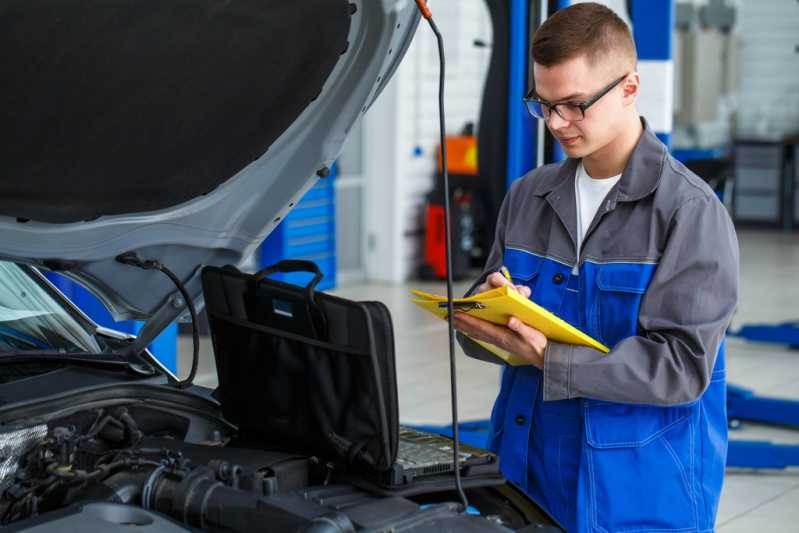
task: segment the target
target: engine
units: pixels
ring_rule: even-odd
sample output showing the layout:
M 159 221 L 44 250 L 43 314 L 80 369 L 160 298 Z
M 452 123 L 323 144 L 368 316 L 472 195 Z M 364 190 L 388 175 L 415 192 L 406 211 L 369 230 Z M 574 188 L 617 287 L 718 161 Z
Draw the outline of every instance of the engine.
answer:
M 223 439 L 199 444 L 186 443 L 180 438 L 185 431 L 178 419 L 134 411 L 125 406 L 79 413 L 69 419 L 7 432 L 0 437 L 0 444 L 5 456 L 0 464 L 0 523 L 6 525 L 81 502 L 100 501 L 134 505 L 166 515 L 181 523 L 205 530 L 246 531 L 314 530 L 325 531 L 324 524 L 337 524 L 331 531 L 354 530 L 345 515 L 334 514 L 321 521 L 308 518 L 269 502 L 267 497 L 306 488 L 315 459 L 280 452 L 228 447 Z M 137 419 L 145 419 L 146 428 Z
M 231 441 L 224 427 L 207 426 L 201 431 L 190 431 L 190 418 L 139 404 L 85 410 L 30 426 L 0 431 L 0 525 L 24 529 L 45 524 L 43 531 L 85 530 L 128 531 L 130 526 L 150 524 L 150 530 L 164 532 L 194 530 L 234 532 L 282 531 L 323 533 L 330 532 L 346 533 L 364 530 L 424 532 L 512 531 L 529 525 L 531 517 L 495 491 L 474 488 L 470 491 L 472 502 L 479 502 L 483 517 L 459 513 L 454 493 L 445 492 L 402 497 L 363 488 L 353 478 L 345 479 L 332 463 L 280 450 L 271 450 L 259 444 Z

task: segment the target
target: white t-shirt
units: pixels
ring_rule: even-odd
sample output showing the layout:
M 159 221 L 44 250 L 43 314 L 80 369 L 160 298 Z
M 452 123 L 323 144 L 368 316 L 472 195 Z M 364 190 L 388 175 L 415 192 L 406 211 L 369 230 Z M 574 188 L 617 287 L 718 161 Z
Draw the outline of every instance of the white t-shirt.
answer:
M 576 172 L 575 186 L 577 215 L 577 255 L 579 259 L 582 242 L 601 204 L 609 192 L 621 178 L 621 174 L 602 179 L 593 179 L 586 171 L 581 161 Z M 576 265 L 573 270 L 573 274 L 578 274 L 578 269 Z

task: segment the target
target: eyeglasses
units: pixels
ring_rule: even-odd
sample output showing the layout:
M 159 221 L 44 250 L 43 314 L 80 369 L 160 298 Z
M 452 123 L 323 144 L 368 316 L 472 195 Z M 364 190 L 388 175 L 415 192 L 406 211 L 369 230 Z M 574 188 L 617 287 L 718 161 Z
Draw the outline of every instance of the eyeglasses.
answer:
M 533 90 L 523 99 L 530 114 L 535 118 L 547 120 L 550 118 L 552 111 L 556 113 L 563 119 L 570 122 L 580 121 L 584 119 L 586 110 L 614 88 L 625 79 L 627 78 L 628 74 L 626 74 L 605 87 L 598 93 L 586 101 L 581 103 L 567 102 L 553 104 L 536 98 Z

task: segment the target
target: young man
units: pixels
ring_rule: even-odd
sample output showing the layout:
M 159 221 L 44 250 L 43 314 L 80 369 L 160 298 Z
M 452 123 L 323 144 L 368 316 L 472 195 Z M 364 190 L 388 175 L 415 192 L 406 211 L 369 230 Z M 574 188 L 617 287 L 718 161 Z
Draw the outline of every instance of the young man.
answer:
M 499 215 L 495 242 L 483 275 L 470 293 L 508 283 L 497 271 L 506 265 L 517 290 L 611 348 L 610 353 L 548 341 L 541 333 L 512 318 L 505 328 L 461 314 L 454 317 L 457 330 L 501 347 L 528 360 L 531 366 L 506 366 L 491 420 L 490 447 L 499 454 L 504 474 L 525 490 L 570 531 L 712 531 L 723 479 L 727 444 L 723 337 L 737 302 L 738 250 L 735 232 L 725 209 L 705 183 L 672 158 L 635 109 L 640 82 L 636 67 L 636 50 L 628 26 L 609 9 L 598 4 L 578 4 L 557 13 L 538 29 L 532 43 L 535 90 L 526 100 L 531 113 L 544 120 L 570 159 L 539 168 L 516 181 L 506 196 Z M 467 355 L 484 356 L 481 346 L 459 333 L 459 339 Z

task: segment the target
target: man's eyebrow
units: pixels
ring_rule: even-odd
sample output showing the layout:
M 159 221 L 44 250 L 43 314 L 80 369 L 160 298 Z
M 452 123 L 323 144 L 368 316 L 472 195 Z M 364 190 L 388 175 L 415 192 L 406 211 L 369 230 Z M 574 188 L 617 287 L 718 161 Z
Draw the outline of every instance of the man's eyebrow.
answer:
M 557 100 L 554 102 L 562 102 L 575 99 L 584 98 L 587 94 L 580 92 L 576 93 L 573 93 Z
M 533 96 L 541 100 L 545 101 L 549 103 L 559 103 L 569 101 L 569 100 L 585 98 L 587 95 L 581 92 L 575 93 L 569 95 L 556 100 L 547 100 L 541 97 L 537 92 L 533 91 Z

